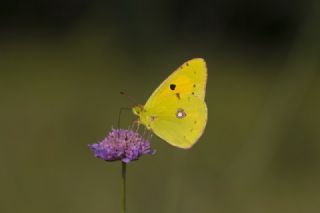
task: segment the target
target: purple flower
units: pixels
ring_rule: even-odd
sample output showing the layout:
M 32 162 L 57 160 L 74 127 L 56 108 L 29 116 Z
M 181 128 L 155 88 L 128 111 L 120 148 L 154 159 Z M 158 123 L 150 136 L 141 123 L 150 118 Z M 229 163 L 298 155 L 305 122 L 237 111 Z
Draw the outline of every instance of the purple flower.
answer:
M 119 129 L 113 129 L 106 138 L 99 143 L 93 144 L 88 144 L 89 148 L 93 151 L 96 157 L 106 161 L 113 161 L 120 160 L 125 163 L 129 163 L 131 161 L 136 160 L 141 156 L 147 154 L 154 154 L 154 151 L 150 147 L 150 143 L 137 133 L 131 130 Z

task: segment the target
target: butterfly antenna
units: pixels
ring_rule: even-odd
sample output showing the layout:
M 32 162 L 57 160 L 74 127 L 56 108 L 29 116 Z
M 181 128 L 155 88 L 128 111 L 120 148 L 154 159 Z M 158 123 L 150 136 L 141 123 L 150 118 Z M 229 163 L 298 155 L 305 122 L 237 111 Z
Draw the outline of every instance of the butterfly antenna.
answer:
M 120 94 L 125 96 L 135 105 L 133 106 L 137 106 L 138 105 L 134 99 L 130 96 L 125 93 L 126 92 L 120 91 Z

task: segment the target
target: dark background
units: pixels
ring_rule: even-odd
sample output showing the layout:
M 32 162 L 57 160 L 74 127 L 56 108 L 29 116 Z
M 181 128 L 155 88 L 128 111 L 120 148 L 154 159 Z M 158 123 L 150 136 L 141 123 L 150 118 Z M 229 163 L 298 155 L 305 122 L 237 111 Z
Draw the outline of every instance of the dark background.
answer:
M 86 145 L 103 139 L 112 126 L 116 126 L 119 107 L 131 106 L 131 102 L 118 93 L 124 90 L 139 103 L 144 103 L 152 92 L 174 69 L 187 60 L 196 57 L 203 57 L 207 62 L 209 76 L 207 90 L 209 117 L 207 128 L 201 140 L 191 149 L 187 151 L 175 148 L 155 137 L 151 145 L 158 151 L 155 156 L 147 156 L 128 165 L 128 212 L 158 212 L 281 213 L 320 212 L 320 130 L 320 99 L 319 55 L 320 51 L 320 3 L 315 0 L 265 0 L 255 1 L 217 0 L 109 1 L 70 0 L 46 1 L 2 1 L 0 3 L 0 169 L 0 212 L 93 212 L 120 212 L 121 194 L 120 163 L 108 163 L 95 159 Z M 131 112 L 125 112 L 122 117 L 122 125 L 125 129 L 135 119 Z

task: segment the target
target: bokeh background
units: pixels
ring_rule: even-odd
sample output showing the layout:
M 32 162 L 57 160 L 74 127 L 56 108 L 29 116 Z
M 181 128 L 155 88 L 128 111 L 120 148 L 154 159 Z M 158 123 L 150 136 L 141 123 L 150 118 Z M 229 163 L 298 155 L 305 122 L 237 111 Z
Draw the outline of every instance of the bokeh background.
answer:
M 157 150 L 157 155 L 144 157 L 128 166 L 128 212 L 162 212 L 277 213 L 320 212 L 320 99 L 319 55 L 320 51 L 320 3 L 316 0 L 263 0 L 255 1 L 217 0 L 107 1 L 71 0 L 41 1 L 0 0 L 0 170 L 0 212 L 10 213 L 65 212 L 120 212 L 121 194 L 120 163 L 107 163 L 94 158 L 87 145 L 103 139 L 112 126 L 116 126 L 119 107 L 130 107 L 132 103 L 126 98 L 120 95 L 118 91 L 125 91 L 139 103 L 144 103 L 152 92 L 174 69 L 187 60 L 196 57 L 203 57 L 207 61 L 209 76 L 207 90 L 209 117 L 207 128 L 201 140 L 189 151 L 179 150 L 154 137 L 151 145 Z M 122 127 L 126 128 L 136 118 L 128 111 L 121 117 Z

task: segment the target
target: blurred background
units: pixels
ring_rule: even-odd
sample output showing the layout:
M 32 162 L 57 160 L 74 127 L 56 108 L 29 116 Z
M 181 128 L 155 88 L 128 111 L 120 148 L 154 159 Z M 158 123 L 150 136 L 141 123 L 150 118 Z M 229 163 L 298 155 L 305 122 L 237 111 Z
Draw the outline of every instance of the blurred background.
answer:
M 0 6 L 0 169 L 0 212 L 48 212 L 120 212 L 121 196 L 121 163 L 107 163 L 95 158 L 86 145 L 102 140 L 117 122 L 119 107 L 131 107 L 131 102 L 118 93 L 124 90 L 138 102 L 143 104 L 156 87 L 176 68 L 188 59 L 201 56 L 207 61 L 208 71 L 207 101 L 209 112 L 208 124 L 202 139 L 189 151 L 174 148 L 154 136 L 152 147 L 158 151 L 155 156 L 146 156 L 128 165 L 128 212 L 157 212 L 281 213 L 320 212 L 320 102 L 319 98 L 320 90 L 319 60 L 320 52 L 320 2 L 316 0 L 264 0 L 254 1 L 218 0 L 106 1 L 72 0 L 38 1 L 0 0 Z M 122 127 L 126 128 L 136 118 L 128 111 L 121 116 Z

